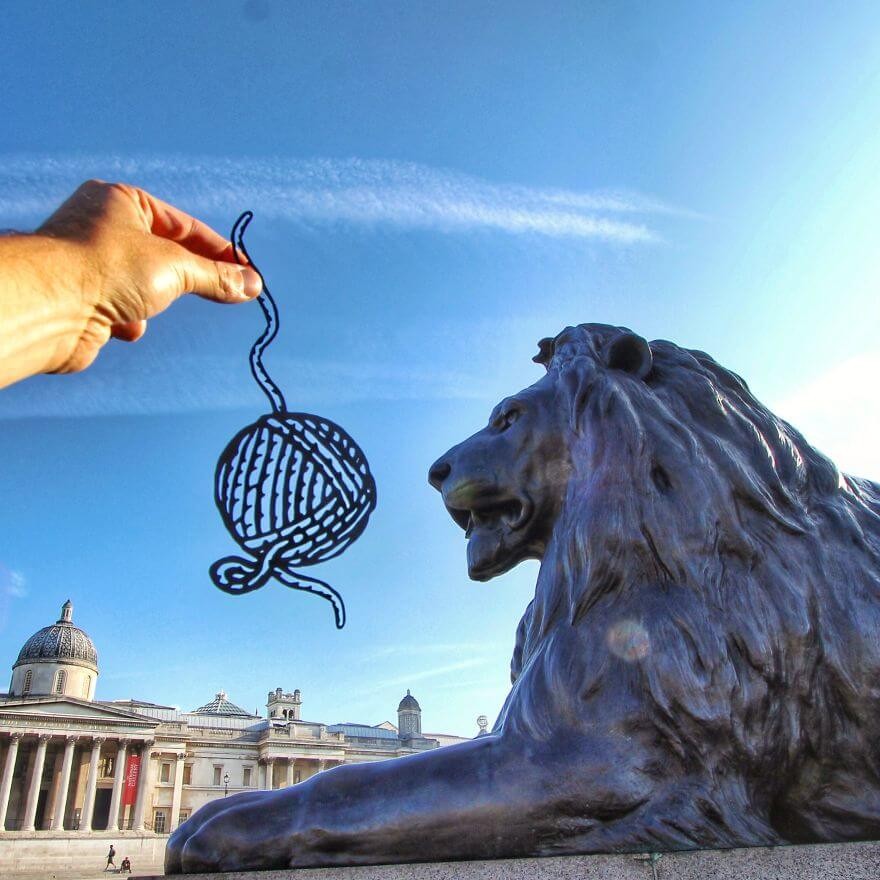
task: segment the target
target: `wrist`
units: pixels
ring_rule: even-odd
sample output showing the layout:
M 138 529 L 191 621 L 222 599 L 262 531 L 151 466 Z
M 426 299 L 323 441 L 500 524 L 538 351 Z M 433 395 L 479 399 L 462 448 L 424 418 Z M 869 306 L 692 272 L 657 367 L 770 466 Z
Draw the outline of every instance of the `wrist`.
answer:
M 28 235 L 40 256 L 39 265 L 33 268 L 38 277 L 35 292 L 44 297 L 53 310 L 68 319 L 83 322 L 87 321 L 95 307 L 98 285 L 88 283 L 88 248 L 84 244 L 36 231 Z
M 0 259 L 3 263 L 6 285 L 0 308 L 0 317 L 6 326 L 0 344 L 0 387 L 26 375 L 63 370 L 88 320 L 90 309 L 85 282 L 85 259 L 80 246 L 73 242 L 38 233 L 15 233 L 0 237 Z

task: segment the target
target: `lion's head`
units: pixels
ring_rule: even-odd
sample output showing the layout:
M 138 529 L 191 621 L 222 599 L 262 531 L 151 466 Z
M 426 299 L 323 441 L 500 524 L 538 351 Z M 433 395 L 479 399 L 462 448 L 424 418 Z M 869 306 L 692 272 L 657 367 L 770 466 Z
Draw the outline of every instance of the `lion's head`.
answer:
M 518 394 L 505 399 L 493 409 L 486 427 L 446 453 L 430 469 L 429 482 L 442 493 L 447 509 L 454 520 L 465 532 L 468 542 L 468 570 L 473 579 L 486 580 L 504 572 L 526 558 L 542 558 L 560 512 L 571 469 L 567 431 L 552 377 L 548 376 Z
M 500 402 L 491 412 L 487 426 L 443 455 L 429 470 L 429 482 L 442 493 L 447 510 L 468 538 L 468 568 L 472 579 L 485 580 L 505 572 L 526 558 L 542 559 L 562 509 L 570 479 L 577 468 L 572 456 L 577 427 L 576 409 L 587 395 L 586 378 L 595 379 L 600 369 L 619 372 L 639 381 L 651 370 L 652 359 L 650 347 L 642 338 L 621 329 L 595 325 L 576 369 L 550 368 L 555 340 L 542 340 L 536 361 L 547 364 L 548 374 L 535 384 Z

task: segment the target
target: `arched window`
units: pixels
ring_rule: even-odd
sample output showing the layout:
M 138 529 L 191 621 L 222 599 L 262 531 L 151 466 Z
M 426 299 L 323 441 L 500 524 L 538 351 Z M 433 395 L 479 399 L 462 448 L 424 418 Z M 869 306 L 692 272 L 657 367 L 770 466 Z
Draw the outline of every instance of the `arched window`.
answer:
M 25 674 L 23 685 L 22 694 L 25 695 L 29 694 L 31 689 L 32 684 L 32 680 L 33 674 L 31 669 L 28 669 Z
M 90 675 L 86 675 L 83 684 L 83 688 L 82 695 L 83 699 L 88 699 L 91 679 Z
M 66 670 L 59 670 L 56 675 L 55 686 L 55 694 L 64 694 L 64 689 L 66 677 Z

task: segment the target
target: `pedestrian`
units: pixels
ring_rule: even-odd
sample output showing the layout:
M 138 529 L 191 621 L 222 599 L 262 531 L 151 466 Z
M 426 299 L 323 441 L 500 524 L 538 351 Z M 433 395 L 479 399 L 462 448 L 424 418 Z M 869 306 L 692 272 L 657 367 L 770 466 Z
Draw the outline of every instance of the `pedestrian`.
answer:
M 111 843 L 107 858 L 107 864 L 104 870 L 107 871 L 112 866 L 115 871 L 116 867 L 114 859 L 116 852 L 114 847 Z
M 131 864 L 129 859 L 126 855 L 122 860 L 120 868 L 121 872 L 126 873 L 131 873 Z

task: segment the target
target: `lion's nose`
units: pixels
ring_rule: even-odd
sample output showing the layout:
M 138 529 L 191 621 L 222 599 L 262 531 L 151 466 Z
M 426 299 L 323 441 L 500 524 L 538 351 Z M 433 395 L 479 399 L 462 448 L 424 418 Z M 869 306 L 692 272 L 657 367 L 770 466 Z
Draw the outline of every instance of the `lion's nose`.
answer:
M 451 465 L 445 460 L 441 458 L 434 463 L 429 470 L 428 479 L 430 485 L 439 491 L 443 482 L 449 475 L 451 471 Z

